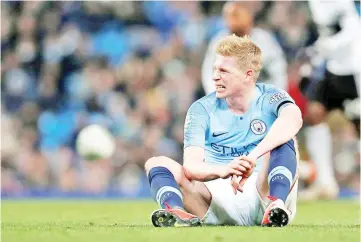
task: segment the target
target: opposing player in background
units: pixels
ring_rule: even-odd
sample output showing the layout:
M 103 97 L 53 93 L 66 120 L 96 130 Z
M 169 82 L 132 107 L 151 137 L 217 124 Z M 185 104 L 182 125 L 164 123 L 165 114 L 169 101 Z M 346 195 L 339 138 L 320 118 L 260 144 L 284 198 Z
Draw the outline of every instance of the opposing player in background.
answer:
M 215 46 L 219 39 L 230 34 L 235 34 L 239 36 L 249 35 L 254 43 L 261 49 L 263 66 L 258 81 L 260 82 L 272 84 L 279 88 L 286 90 L 287 88 L 287 64 L 282 50 L 279 44 L 271 33 L 263 29 L 253 26 L 254 10 L 252 11 L 255 7 L 251 8 L 255 3 L 250 2 L 246 3 L 236 2 L 227 2 L 223 7 L 223 12 L 222 12 L 225 23 L 227 27 L 227 30 L 222 31 L 211 40 L 206 53 L 202 66 L 202 84 L 206 94 L 209 94 L 215 91 L 215 88 L 212 79 L 212 69 L 214 61 L 216 55 Z
M 153 212 L 151 219 L 156 227 L 180 226 L 196 226 L 201 224 L 250 226 L 254 225 L 275 226 L 285 226 L 292 221 L 296 213 L 297 185 L 297 148 L 294 138 L 302 125 L 301 111 L 286 92 L 272 85 L 256 83 L 262 66 L 260 49 L 247 37 L 238 37 L 234 35 L 222 38 L 215 47 L 217 53 L 213 70 L 213 81 L 216 91 L 193 103 L 187 113 L 184 130 L 184 155 L 183 166 L 168 157 L 152 157 L 146 162 L 145 167 L 153 196 L 162 208 Z
M 316 84 L 311 83 L 308 93 L 310 101 L 305 119 L 309 126 L 305 129 L 306 144 L 310 157 L 315 163 L 317 171 L 317 177 L 313 186 L 301 194 L 303 199 L 332 199 L 337 197 L 339 189 L 334 173 L 332 161 L 332 137 L 328 126 L 325 120 L 329 111 L 336 109 L 344 109 L 345 100 L 354 100 L 358 98 L 361 56 L 360 33 L 361 26 L 359 20 L 353 1 L 317 1 L 311 0 L 309 4 L 313 20 L 317 26 L 320 35 L 314 46 L 317 56 L 313 56 L 314 59 L 321 57 L 326 60 L 326 72 L 324 78 Z M 301 70 L 304 77 L 310 76 L 312 68 L 305 68 L 305 65 Z

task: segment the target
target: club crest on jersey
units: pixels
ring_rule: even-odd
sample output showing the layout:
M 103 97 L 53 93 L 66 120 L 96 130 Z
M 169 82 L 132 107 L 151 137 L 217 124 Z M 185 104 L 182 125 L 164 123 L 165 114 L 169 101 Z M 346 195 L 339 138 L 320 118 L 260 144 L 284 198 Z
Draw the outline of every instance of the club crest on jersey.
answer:
M 256 119 L 251 122 L 250 127 L 253 133 L 259 135 L 264 134 L 267 128 L 266 124 L 261 120 L 257 119 Z

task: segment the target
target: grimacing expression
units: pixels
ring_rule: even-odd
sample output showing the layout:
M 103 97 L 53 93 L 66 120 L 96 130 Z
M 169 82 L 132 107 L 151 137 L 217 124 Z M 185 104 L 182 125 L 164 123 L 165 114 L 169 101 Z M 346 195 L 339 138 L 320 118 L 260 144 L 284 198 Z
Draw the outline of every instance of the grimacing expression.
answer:
M 224 56 L 217 54 L 213 70 L 213 79 L 216 90 L 216 98 L 224 98 L 231 97 L 243 92 L 247 87 L 253 75 L 253 71 L 251 70 L 244 71 L 240 69 L 237 62 L 237 58 L 233 56 Z

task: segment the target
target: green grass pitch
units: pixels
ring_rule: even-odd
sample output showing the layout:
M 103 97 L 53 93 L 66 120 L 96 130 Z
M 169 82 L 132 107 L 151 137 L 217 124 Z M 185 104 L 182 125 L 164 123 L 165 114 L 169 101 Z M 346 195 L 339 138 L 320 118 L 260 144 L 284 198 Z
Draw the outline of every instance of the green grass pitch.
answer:
M 55 200 L 32 200 L 14 201 L 2 201 L 2 242 L 55 242 L 59 241 L 94 242 L 106 242 L 114 241 L 118 242 L 135 241 L 157 241 L 182 242 L 195 241 L 199 242 L 208 241 L 245 241 L 249 242 L 272 241 L 286 241 L 299 242 L 324 241 L 329 242 L 340 241 L 345 242 L 360 241 L 359 201 L 343 201 L 299 203 L 296 218 L 292 225 L 280 228 L 244 227 L 208 227 L 186 228 L 154 228 L 151 224 L 149 217 L 152 210 L 158 208 L 153 201 L 130 201 L 118 200 L 104 201 L 70 200 L 61 201 Z

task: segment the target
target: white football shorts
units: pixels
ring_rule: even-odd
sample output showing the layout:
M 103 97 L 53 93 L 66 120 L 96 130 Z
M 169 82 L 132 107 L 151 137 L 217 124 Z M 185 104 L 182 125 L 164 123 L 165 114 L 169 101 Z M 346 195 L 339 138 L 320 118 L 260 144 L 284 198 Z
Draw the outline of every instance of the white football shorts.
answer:
M 225 179 L 218 179 L 210 181 L 204 183 L 209 190 L 212 196 L 212 200 L 209 208 L 206 214 L 202 219 L 202 223 L 208 225 L 227 225 L 250 226 L 256 226 L 261 225 L 264 213 L 268 203 L 262 200 L 257 190 L 256 185 L 258 174 L 258 172 L 254 172 L 244 185 L 244 193 L 238 192 L 236 196 L 234 193 L 231 184 L 231 178 Z M 296 181 L 286 200 L 286 206 L 291 212 L 290 222 L 294 219 L 296 212 L 297 193 L 298 181 Z

